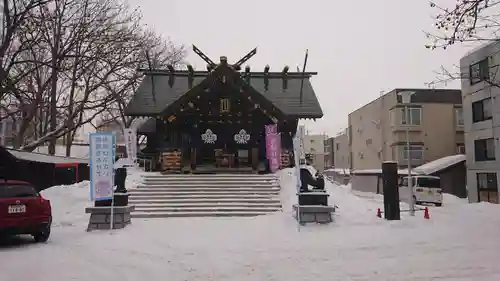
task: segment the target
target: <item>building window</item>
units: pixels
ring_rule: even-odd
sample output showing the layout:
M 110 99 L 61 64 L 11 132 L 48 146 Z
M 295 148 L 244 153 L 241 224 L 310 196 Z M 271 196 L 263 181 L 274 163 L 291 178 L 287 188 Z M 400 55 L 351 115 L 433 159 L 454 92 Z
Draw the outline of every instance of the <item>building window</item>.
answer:
M 487 138 L 489 139 L 484 139 L 474 140 L 475 158 L 476 161 L 491 161 L 495 160 L 495 149 L 494 138 Z
M 473 122 L 479 122 L 492 119 L 492 102 L 491 98 L 487 98 L 482 100 L 478 101 L 472 103 L 473 118 Z
M 497 173 L 477 173 L 478 202 L 483 201 L 493 203 L 498 203 L 498 190 Z
M 339 143 L 336 143 L 336 149 L 338 152 L 339 148 Z
M 401 108 L 401 124 L 404 125 L 421 125 L 422 109 L 419 107 L 408 107 L 407 110 L 405 108 Z
M 464 125 L 463 112 L 463 108 L 455 108 L 455 117 L 456 125 L 458 126 L 462 126 Z
M 409 150 L 407 149 L 409 148 L 405 145 L 406 146 L 402 146 L 401 153 L 401 158 L 404 160 L 408 160 L 408 151 L 409 153 L 411 160 L 423 160 L 424 147 L 420 145 L 410 145 Z
M 460 154 L 465 154 L 465 145 L 463 144 L 457 144 L 457 153 Z
M 490 79 L 489 78 L 489 71 L 488 58 L 486 58 L 474 64 L 469 67 L 469 76 L 470 84 L 472 85 L 482 81 Z

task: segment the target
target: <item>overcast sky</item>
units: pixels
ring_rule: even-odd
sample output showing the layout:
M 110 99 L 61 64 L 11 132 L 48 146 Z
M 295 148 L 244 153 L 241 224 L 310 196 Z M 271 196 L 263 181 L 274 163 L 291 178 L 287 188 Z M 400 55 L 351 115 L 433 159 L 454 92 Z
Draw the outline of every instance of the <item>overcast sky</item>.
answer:
M 285 64 L 295 71 L 297 65 L 302 65 L 305 51 L 309 49 L 308 71 L 316 71 L 320 73 L 311 80 L 324 112 L 324 117 L 316 122 L 305 122 L 310 132 L 334 135 L 347 126 L 347 117 L 349 113 L 379 96 L 381 91 L 388 91 L 394 88 L 412 88 L 427 87 L 423 84 L 434 80 L 436 76 L 433 72 L 443 65 L 450 67 L 457 64 L 467 48 L 458 46 L 445 51 L 429 51 L 423 47 L 428 42 L 422 30 L 434 31 L 432 17 L 434 13 L 426 0 L 359 0 L 355 1 L 319 0 L 254 0 L 250 1 L 232 0 L 129 0 L 133 6 L 140 6 L 146 24 L 176 42 L 190 47 L 193 43 L 215 61 L 222 55 L 228 56 L 228 62 L 235 62 L 253 48 L 258 47 L 258 54 L 248 61 L 253 70 L 263 71 L 264 66 L 268 63 L 273 71 L 281 71 Z M 197 69 L 205 69 L 205 63 L 190 50 L 188 61 Z M 459 87 L 459 83 L 455 82 L 445 87 Z

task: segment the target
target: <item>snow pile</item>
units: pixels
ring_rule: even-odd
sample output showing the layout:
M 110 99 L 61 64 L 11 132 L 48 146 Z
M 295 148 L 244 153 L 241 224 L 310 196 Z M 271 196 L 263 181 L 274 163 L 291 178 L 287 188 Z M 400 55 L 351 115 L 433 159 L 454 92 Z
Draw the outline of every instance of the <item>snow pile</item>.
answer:
M 492 204 L 445 204 L 440 208 L 429 207 L 431 220 L 423 220 L 423 212 L 418 212 L 414 218 L 404 214 L 401 221 L 388 222 L 376 217 L 376 208 L 382 208 L 381 196 L 354 193 L 349 186 L 338 186 L 328 182 L 326 187 L 331 196 L 329 201 L 339 206 L 333 224 L 298 226 L 286 207 L 284 213 L 248 218 L 178 218 L 145 220 L 135 219 L 126 229 L 107 232 L 84 232 L 87 221 L 82 219 L 84 208 L 90 204 L 88 185 L 54 187 L 42 193 L 53 202 L 55 226 L 49 244 L 31 244 L 20 247 L 14 246 L 3 249 L 0 258 L 0 280 L 18 281 L 31 280 L 77 280 L 81 281 L 100 280 L 118 281 L 147 280 L 252 280 L 307 280 L 328 281 L 342 280 L 399 281 L 422 280 L 500 280 L 500 270 L 497 259 L 500 246 L 500 206 Z M 296 201 L 293 169 L 287 169 L 278 173 L 282 187 L 281 197 L 288 207 Z
M 444 193 L 443 194 L 443 204 L 447 205 L 445 206 L 456 205 L 469 204 L 468 200 L 466 199 L 460 198 L 450 194 Z
M 135 167 L 127 168 L 127 176 L 125 185 L 127 190 L 133 189 L 135 188 L 143 182 L 143 175 L 146 174 L 140 167 L 134 166 Z M 153 173 L 148 173 L 151 174 Z
M 50 200 L 51 202 L 53 218 L 53 227 L 60 227 L 83 225 L 85 226 L 88 221 L 88 215 L 84 212 L 86 207 L 93 205 L 90 199 L 90 181 L 84 181 L 73 185 L 64 185 L 52 187 L 41 192 L 43 197 Z

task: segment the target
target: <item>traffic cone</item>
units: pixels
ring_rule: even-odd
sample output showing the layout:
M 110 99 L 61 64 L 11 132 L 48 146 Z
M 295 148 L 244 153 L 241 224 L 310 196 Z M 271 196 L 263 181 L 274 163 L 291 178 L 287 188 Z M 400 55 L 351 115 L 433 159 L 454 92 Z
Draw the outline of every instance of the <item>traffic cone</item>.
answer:
M 427 206 L 424 210 L 424 219 L 430 219 L 429 212 L 428 213 L 428 209 Z
M 377 217 L 381 218 L 381 212 L 380 208 L 378 208 L 377 213 Z

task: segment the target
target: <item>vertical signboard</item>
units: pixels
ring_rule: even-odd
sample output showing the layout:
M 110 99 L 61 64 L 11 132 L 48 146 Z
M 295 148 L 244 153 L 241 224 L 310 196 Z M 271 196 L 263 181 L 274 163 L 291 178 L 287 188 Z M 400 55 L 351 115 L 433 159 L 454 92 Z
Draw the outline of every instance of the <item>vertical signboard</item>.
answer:
M 128 160 L 129 160 L 133 163 L 135 163 L 137 156 L 137 137 L 136 133 L 133 129 L 127 128 L 125 129 L 124 130 L 124 137 L 126 145 L 126 151 Z
M 113 199 L 114 178 L 113 170 L 115 155 L 115 150 L 116 144 L 115 135 L 111 133 L 92 133 L 89 135 L 90 159 L 90 172 L 91 200 L 95 201 Z
M 265 126 L 266 142 L 266 154 L 271 172 L 275 172 L 279 169 L 281 160 L 281 140 L 280 135 L 277 130 L 277 124 L 274 124 Z

